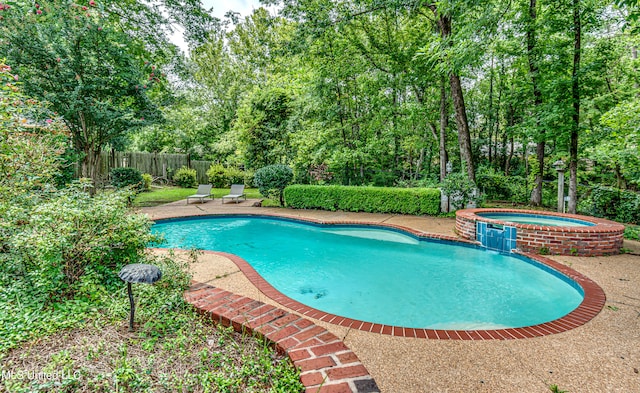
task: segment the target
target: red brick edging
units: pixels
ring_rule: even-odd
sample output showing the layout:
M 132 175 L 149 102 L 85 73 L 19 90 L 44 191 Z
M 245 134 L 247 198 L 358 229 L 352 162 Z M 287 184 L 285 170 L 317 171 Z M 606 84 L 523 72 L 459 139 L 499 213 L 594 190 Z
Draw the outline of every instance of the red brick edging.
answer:
M 255 333 L 274 343 L 277 349 L 287 354 L 295 366 L 301 370 L 300 378 L 308 393 L 369 393 L 379 392 L 377 385 L 355 353 L 345 345 L 341 339 L 309 320 L 276 307 L 205 284 L 194 282 L 189 290 L 184 293 L 185 300 L 195 306 L 201 314 L 209 315 L 214 321 L 226 326 L 232 326 L 236 331 Z

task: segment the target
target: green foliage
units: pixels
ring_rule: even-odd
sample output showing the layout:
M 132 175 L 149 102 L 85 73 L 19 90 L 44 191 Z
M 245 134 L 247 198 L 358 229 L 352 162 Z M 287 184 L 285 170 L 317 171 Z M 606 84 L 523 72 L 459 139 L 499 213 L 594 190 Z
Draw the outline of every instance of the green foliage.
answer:
M 286 188 L 284 193 L 286 203 L 288 207 L 303 209 L 341 210 L 346 211 L 407 214 L 418 215 L 428 215 L 435 216 L 439 214 L 440 206 L 440 190 L 431 188 L 396 188 L 343 186 L 331 185 L 327 186 L 305 185 L 291 185 Z
M 496 200 L 505 200 L 513 202 L 527 202 L 528 198 L 526 184 L 526 180 L 519 176 L 506 176 L 501 172 L 496 171 L 493 167 L 479 167 L 476 177 L 476 182 L 479 189 L 484 195 L 485 199 Z
M 81 325 L 88 316 L 95 316 L 103 301 L 111 299 L 109 289 L 123 285 L 116 274 L 124 264 L 144 261 L 144 250 L 149 241 L 157 239 L 149 233 L 150 223 L 144 216 L 130 214 L 127 208 L 129 193 L 125 192 L 101 193 L 93 199 L 83 190 L 83 184 L 77 184 L 70 188 L 59 191 L 29 210 L 28 219 L 14 219 L 6 223 L 5 232 L 9 237 L 3 240 L 0 269 L 0 351 L 13 346 L 36 335 L 47 335 L 59 329 Z
M 134 188 L 140 190 L 144 188 L 143 177 L 140 171 L 135 168 L 125 167 L 119 168 L 113 168 L 110 173 L 111 183 L 115 188 L 120 189 L 128 187 Z
M 447 176 L 441 186 L 443 194 L 448 196 L 450 200 L 450 204 L 456 209 L 464 208 L 466 206 L 470 203 L 479 203 L 481 199 L 476 187 L 475 183 L 468 179 L 466 174 L 460 172 L 456 173 L 452 173 Z
M 151 174 L 145 173 L 143 174 L 142 175 L 142 189 L 146 191 L 149 191 L 153 180 L 153 176 Z
M 234 125 L 234 131 L 239 133 L 240 144 L 247 167 L 252 168 L 257 168 L 278 163 L 290 155 L 287 124 L 291 112 L 290 105 L 291 98 L 286 90 L 279 88 L 267 88 L 263 87 L 252 92 L 239 108 L 237 114 L 237 119 Z
M 197 173 L 195 169 L 191 169 L 183 166 L 174 173 L 172 177 L 173 182 L 177 185 L 183 188 L 191 188 L 197 186 Z
M 640 241 L 640 227 L 638 226 L 626 225 L 625 228 L 624 235 L 625 239 Z
M 228 167 L 227 169 L 226 167 L 225 175 L 227 179 L 227 185 L 229 186 L 233 184 L 245 184 L 245 173 L 237 168 L 233 167 Z
M 131 128 L 157 119 L 161 116 L 149 96 L 154 87 L 162 87 L 164 77 L 154 64 L 144 63 L 144 43 L 127 35 L 120 23 L 112 23 L 102 7 L 93 2 L 88 7 L 70 3 L 44 0 L 38 3 L 39 8 L 35 11 L 32 3 L 15 2 L 9 12 L 3 12 L 3 23 L 0 27 L 0 32 L 12 45 L 0 45 L 0 56 L 5 56 L 16 65 L 21 78 L 25 81 L 25 90 L 28 94 L 50 102 L 53 109 L 63 117 L 71 132 L 74 148 L 82 154 L 82 171 L 84 177 L 96 178 L 96 157 L 107 143 L 114 143 Z
M 69 296 L 78 290 L 78 282 L 86 273 L 96 274 L 106 279 L 114 280 L 113 270 L 125 264 L 138 262 L 147 244 L 156 238 L 149 234 L 150 222 L 142 216 L 128 214 L 127 205 L 130 195 L 126 192 L 102 193 L 93 198 L 83 191 L 80 184 L 71 188 L 62 190 L 49 200 L 38 205 L 31 212 L 27 222 L 22 223 L 8 244 L 15 259 L 10 271 L 11 275 L 33 287 L 43 299 L 52 299 L 60 295 Z
M 42 103 L 24 94 L 11 67 L 0 61 L 0 216 L 4 216 L 4 208 L 26 202 L 37 203 L 38 197 L 54 179 L 58 178 L 63 160 L 61 156 L 65 151 L 65 145 L 68 140 L 67 130 L 59 119 Z
M 129 307 L 126 286 L 121 280 L 105 281 L 95 277 L 85 277 L 83 289 L 73 300 L 59 301 L 51 308 L 38 308 L 28 296 L 23 295 L 19 304 L 11 308 L 0 297 L 0 353 L 3 371 L 32 372 L 43 370 L 65 371 L 71 377 L 57 381 L 57 388 L 68 387 L 69 391 L 84 390 L 99 392 L 111 392 L 115 382 L 121 390 L 134 391 L 154 389 L 176 391 L 187 389 L 191 391 L 213 388 L 223 391 L 261 391 L 298 392 L 303 389 L 298 372 L 285 357 L 278 356 L 266 342 L 256 337 L 237 334 L 230 328 L 212 326 L 208 319 L 198 315 L 194 308 L 184 302 L 183 293 L 190 284 L 191 277 L 187 272 L 189 261 L 193 261 L 195 254 L 182 258 L 169 254 L 165 256 L 148 256 L 146 262 L 157 266 L 163 273 L 162 279 L 153 285 L 135 284 L 136 312 L 136 332 L 125 337 L 118 333 L 128 317 Z M 48 381 L 41 383 L 27 379 L 10 378 L 0 382 L 0 390 L 17 391 L 46 390 Z M 28 349 L 17 348 L 18 355 L 5 352 L 28 339 L 38 338 L 46 335 L 52 335 L 33 343 Z M 55 351 L 45 350 L 43 357 L 37 348 L 57 343 Z M 20 359 L 29 352 L 30 362 L 27 370 Z M 175 367 L 192 370 L 188 373 L 174 373 Z M 63 334 L 56 332 L 64 328 L 68 330 Z
M 227 169 L 221 164 L 212 164 L 206 173 L 208 177 L 209 183 L 212 184 L 214 188 L 221 188 L 227 186 L 227 181 L 225 173 Z
M 640 195 L 634 192 L 607 187 L 599 186 L 592 187 L 586 198 L 582 198 L 578 207 L 579 211 L 593 216 L 605 218 L 625 223 L 636 224 L 640 224 Z
M 285 187 L 292 181 L 293 177 L 292 169 L 288 166 L 276 164 L 277 165 L 271 165 L 261 168 L 255 172 L 254 178 L 254 182 L 262 195 L 268 198 L 271 197 L 278 197 L 282 207 L 284 204 L 284 197 L 283 195 Z
M 553 393 L 569 393 L 569 391 L 560 389 L 557 384 L 553 384 L 549 385 L 549 390 Z
M 234 167 L 229 167 L 225 168 L 222 164 L 212 164 L 207 171 L 207 175 L 210 183 L 216 188 L 223 188 L 228 187 L 233 184 L 246 184 L 246 173 Z
M 244 173 L 244 183 L 247 187 L 252 188 L 256 187 L 255 184 L 254 180 L 255 172 L 251 170 L 245 170 Z

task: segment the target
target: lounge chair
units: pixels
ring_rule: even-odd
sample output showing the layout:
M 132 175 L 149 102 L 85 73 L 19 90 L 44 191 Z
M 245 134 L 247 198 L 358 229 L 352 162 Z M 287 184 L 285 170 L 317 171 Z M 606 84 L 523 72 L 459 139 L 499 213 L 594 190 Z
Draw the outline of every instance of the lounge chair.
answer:
M 239 204 L 239 198 L 244 198 L 245 202 L 246 200 L 246 195 L 244 192 L 244 187 L 246 187 L 242 184 L 233 184 L 235 185 L 231 185 L 230 193 L 229 194 L 222 197 L 222 203 L 224 203 L 224 200 L 227 199 L 235 200 L 237 204 L 238 202 Z
M 209 198 L 213 200 L 213 198 L 211 194 L 212 186 L 211 184 L 205 185 L 200 184 L 198 187 L 196 194 L 188 196 L 187 199 L 187 204 L 189 203 L 189 199 L 200 199 L 201 204 L 202 203 L 204 202 L 204 198 Z

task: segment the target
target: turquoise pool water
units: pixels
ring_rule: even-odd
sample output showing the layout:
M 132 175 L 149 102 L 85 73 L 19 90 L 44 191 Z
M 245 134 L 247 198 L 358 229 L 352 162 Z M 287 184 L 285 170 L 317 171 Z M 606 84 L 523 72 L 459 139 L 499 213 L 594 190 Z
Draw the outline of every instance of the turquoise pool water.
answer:
M 245 259 L 261 276 L 282 293 L 306 305 L 329 313 L 363 321 L 415 328 L 452 329 L 465 330 L 528 326 L 560 318 L 576 308 L 583 299 L 582 291 L 577 284 L 546 266 L 519 256 L 501 254 L 483 249 L 444 241 L 420 240 L 403 232 L 368 226 L 327 226 L 263 217 L 226 216 L 161 221 L 153 226 L 153 232 L 163 234 L 166 240 L 162 247 L 195 248 L 233 253 Z
M 505 213 L 489 212 L 487 213 L 477 213 L 475 214 L 481 217 L 508 222 L 525 224 L 529 224 L 545 226 L 554 226 L 581 227 L 594 226 L 595 224 L 590 222 L 581 220 L 568 218 L 545 215 L 518 213 Z

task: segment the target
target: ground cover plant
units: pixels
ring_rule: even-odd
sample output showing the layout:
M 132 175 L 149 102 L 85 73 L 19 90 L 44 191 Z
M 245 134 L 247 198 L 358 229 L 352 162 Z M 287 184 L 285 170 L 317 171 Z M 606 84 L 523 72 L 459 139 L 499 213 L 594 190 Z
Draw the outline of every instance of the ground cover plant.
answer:
M 61 330 L 31 342 L 0 353 L 3 373 L 11 377 L 3 379 L 0 389 L 15 392 L 56 391 L 105 392 L 168 392 L 183 391 L 198 392 L 215 391 L 238 392 L 296 392 L 302 389 L 298 374 L 285 356 L 279 355 L 263 340 L 219 326 L 198 315 L 182 298 L 182 291 L 188 286 L 190 278 L 184 271 L 187 261 L 178 262 L 174 256 L 167 258 L 154 258 L 153 263 L 162 269 L 164 276 L 156 285 L 136 285 L 137 312 L 135 332 L 127 332 L 128 301 L 124 283 L 115 284 L 110 291 L 99 291 L 88 299 L 88 308 L 76 307 L 75 311 L 82 316 L 84 320 L 77 320 L 72 329 Z M 54 378 L 44 378 L 48 374 L 53 374 Z

